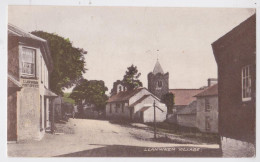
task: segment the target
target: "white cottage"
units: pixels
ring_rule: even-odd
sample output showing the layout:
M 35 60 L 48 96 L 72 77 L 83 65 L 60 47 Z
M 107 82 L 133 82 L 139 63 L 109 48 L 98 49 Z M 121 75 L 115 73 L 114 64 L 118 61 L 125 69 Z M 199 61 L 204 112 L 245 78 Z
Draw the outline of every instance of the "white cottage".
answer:
M 125 91 L 122 91 L 110 97 L 106 105 L 106 117 L 110 119 L 116 119 L 132 121 L 139 122 L 153 122 L 154 118 L 154 110 L 153 105 L 154 101 L 155 103 L 161 110 L 160 111 L 157 107 L 156 112 L 156 120 L 157 122 L 161 122 L 165 120 L 166 119 L 167 109 L 166 105 L 160 102 L 159 98 L 158 98 L 151 93 L 145 88 L 137 88 L 137 89 Z

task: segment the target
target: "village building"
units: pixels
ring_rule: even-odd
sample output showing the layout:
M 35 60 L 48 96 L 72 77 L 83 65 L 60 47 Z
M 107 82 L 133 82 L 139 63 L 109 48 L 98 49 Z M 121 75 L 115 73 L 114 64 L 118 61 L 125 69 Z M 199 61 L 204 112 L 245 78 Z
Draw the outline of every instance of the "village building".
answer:
M 209 84 L 210 87 L 206 89 L 200 93 L 194 96 L 197 98 L 196 103 L 196 119 L 195 124 L 196 122 L 196 127 L 202 132 L 213 133 L 217 133 L 218 131 L 218 84 Z
M 235 154 L 234 156 L 255 156 L 256 126 L 256 14 L 255 14 L 249 18 L 220 38 L 212 44 L 213 51 L 218 67 L 218 92 L 219 100 L 218 98 L 219 110 L 219 133 L 221 137 L 221 144 L 224 156 L 226 152 L 231 152 Z
M 163 96 L 169 92 L 169 73 L 164 73 L 162 68 L 158 60 L 157 61 L 153 70 L 153 72 L 151 72 L 147 75 L 148 79 L 148 90 L 153 94 L 160 99 L 162 99 Z
M 203 91 L 203 89 L 171 89 L 168 91 L 174 95 L 174 106 L 171 114 L 167 114 L 167 120 L 168 122 L 177 124 L 177 114 L 178 112 L 183 113 L 188 113 L 192 111 L 187 111 L 186 110 L 180 111 L 189 105 L 194 101 L 196 100 L 196 97 L 193 97 L 197 94 Z M 194 115 L 194 113 L 192 112 L 193 117 Z
M 208 85 L 206 86 L 204 86 L 198 89 L 170 89 L 169 92 L 174 94 L 174 104 L 173 113 L 171 114 L 167 114 L 167 120 L 168 122 L 177 124 L 182 126 L 191 127 L 197 127 L 196 121 L 197 119 L 197 104 L 198 104 L 196 95 L 203 92 L 204 91 L 209 87 L 216 84 L 217 83 L 217 79 L 213 78 L 209 78 L 208 81 Z
M 181 109 L 177 112 L 176 113 L 176 117 L 177 117 L 176 121 L 177 121 L 176 123 L 181 126 L 190 127 L 196 128 L 196 118 L 197 108 L 196 110 L 197 106 L 197 102 L 196 100 L 194 101 L 185 107 Z
M 47 41 L 24 31 L 8 23 L 8 112 L 8 127 L 7 134 L 8 132 L 7 141 L 17 141 L 34 139 L 38 140 L 42 138 L 46 131 L 51 126 L 49 114 L 51 109 L 49 105 L 51 98 L 57 95 L 49 90 L 49 75 L 53 68 L 51 56 Z
M 115 95 L 109 98 L 106 105 L 106 117 L 110 119 L 124 120 L 128 121 L 141 122 L 153 122 L 154 118 L 154 109 L 153 104 L 155 101 L 155 104 L 162 110 L 160 110 L 156 108 L 156 120 L 157 122 L 161 122 L 165 120 L 166 119 L 167 109 L 166 105 L 160 102 L 159 98 L 158 98 L 151 93 L 145 88 L 141 87 L 142 88 L 137 88 L 132 90 L 124 91 L 122 91 Z

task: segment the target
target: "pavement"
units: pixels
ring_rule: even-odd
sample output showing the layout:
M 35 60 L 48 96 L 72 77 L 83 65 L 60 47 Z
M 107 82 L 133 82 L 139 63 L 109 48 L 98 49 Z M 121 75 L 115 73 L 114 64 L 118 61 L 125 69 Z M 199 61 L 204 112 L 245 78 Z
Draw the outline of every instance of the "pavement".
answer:
M 218 157 L 222 156 L 218 144 L 197 144 L 186 142 L 185 144 L 181 143 L 168 143 L 155 141 L 151 140 L 153 133 L 139 127 L 137 128 L 133 126 L 126 127 L 103 120 L 77 119 L 69 119 L 68 123 L 64 124 L 64 127 L 69 127 L 69 134 L 67 132 L 55 135 L 46 133 L 44 137 L 41 141 L 19 142 L 21 143 L 8 144 L 8 156 L 11 157 Z

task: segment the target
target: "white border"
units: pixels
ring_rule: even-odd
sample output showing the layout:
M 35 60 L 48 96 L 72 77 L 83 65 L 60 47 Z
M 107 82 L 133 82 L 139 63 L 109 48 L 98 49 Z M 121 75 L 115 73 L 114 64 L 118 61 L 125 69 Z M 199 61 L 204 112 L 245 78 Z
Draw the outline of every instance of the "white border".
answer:
M 6 150 L 7 152 L 6 144 L 7 134 L 6 136 L 7 117 L 7 113 L 6 109 L 7 105 L 7 42 L 7 25 L 8 5 L 49 5 L 72 6 L 138 6 L 161 7 L 204 7 L 239 8 L 257 8 L 257 28 L 259 23 L 259 0 L 8 0 L 1 0 L 0 3 L 0 55 L 1 53 L 0 62 L 0 90 L 0 119 L 2 119 L 0 123 L 1 132 L 0 141 L 0 157 L 1 161 L 34 161 L 36 160 L 39 161 L 47 160 L 68 161 L 72 160 L 72 158 L 51 158 L 45 159 L 47 158 L 7 158 Z M 123 158 L 125 159 L 119 158 L 73 158 L 74 159 L 81 161 L 91 160 L 96 161 L 129 161 L 135 160 L 140 161 L 148 160 L 151 161 L 158 161 L 162 160 L 167 161 L 171 161 L 175 160 L 180 161 L 209 161 L 207 160 L 213 161 L 222 160 L 231 162 L 234 161 L 260 161 L 259 154 L 259 141 L 257 138 L 257 157 L 253 159 L 239 158 L 230 158 L 226 159 L 222 158 L 210 158 L 212 159 L 204 158 L 148 158 L 150 159 L 142 158 Z M 257 105 L 256 108 L 258 109 L 259 102 L 258 97 L 258 93 L 260 89 L 257 83 Z M 256 118 L 257 124 L 257 135 L 259 135 L 259 120 L 260 119 Z M 259 76 L 259 68 L 258 64 L 260 60 L 257 56 L 257 76 Z M 257 29 L 257 41 L 259 43 L 259 33 Z M 259 110 L 257 110 L 257 115 L 259 118 Z M 257 45 L 257 54 L 259 49 Z M 258 77 L 256 82 L 259 83 Z

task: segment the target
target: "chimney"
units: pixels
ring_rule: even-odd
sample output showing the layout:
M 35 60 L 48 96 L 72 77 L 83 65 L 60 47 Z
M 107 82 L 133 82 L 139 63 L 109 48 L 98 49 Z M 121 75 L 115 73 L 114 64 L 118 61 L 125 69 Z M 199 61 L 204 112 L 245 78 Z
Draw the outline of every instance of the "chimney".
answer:
M 209 78 L 208 81 L 208 87 L 209 87 L 218 83 L 218 80 L 215 78 Z

